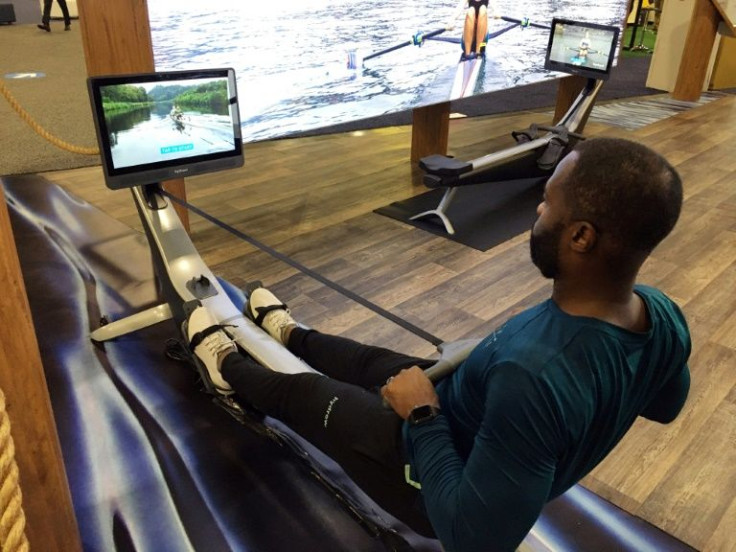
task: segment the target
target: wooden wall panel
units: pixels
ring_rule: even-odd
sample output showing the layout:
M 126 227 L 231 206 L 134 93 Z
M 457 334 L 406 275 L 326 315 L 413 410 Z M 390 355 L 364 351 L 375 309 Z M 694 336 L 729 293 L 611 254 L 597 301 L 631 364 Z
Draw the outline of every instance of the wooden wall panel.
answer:
M 413 109 L 412 143 L 411 148 L 411 162 L 417 162 L 422 158 L 429 155 L 438 154 L 444 155 L 447 153 L 449 128 L 450 102 L 436 104 Z
M 146 0 L 79 0 L 78 4 L 83 42 L 88 75 L 93 76 L 124 73 L 149 72 L 154 70 L 154 62 L 147 5 Z
M 693 10 L 676 81 L 672 94 L 673 99 L 688 101 L 694 101 L 698 99 L 706 82 L 709 65 L 717 33 L 718 24 L 723 19 L 711 0 L 696 0 Z

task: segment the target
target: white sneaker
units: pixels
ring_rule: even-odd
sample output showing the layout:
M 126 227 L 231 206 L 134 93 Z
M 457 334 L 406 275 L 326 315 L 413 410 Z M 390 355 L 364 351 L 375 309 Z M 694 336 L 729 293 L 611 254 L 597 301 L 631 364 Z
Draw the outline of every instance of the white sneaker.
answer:
M 207 388 L 216 392 L 227 395 L 233 393 L 232 388 L 222 377 L 220 370 L 222 360 L 227 354 L 238 351 L 235 343 L 221 326 L 215 320 L 210 311 L 201 305 L 193 311 L 188 320 L 186 332 L 190 348 L 207 370 L 207 374 L 201 374 Z
M 296 326 L 297 324 L 290 314 L 290 312 L 286 305 L 282 303 L 268 290 L 264 288 L 257 288 L 251 292 L 246 307 L 246 313 L 255 323 L 266 331 L 275 339 L 284 345 L 283 330 L 288 326 Z

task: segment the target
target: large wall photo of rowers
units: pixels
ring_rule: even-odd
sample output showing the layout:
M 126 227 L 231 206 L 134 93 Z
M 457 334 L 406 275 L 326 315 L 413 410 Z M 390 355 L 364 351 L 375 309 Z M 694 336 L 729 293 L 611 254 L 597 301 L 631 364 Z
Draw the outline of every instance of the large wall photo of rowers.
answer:
M 488 17 L 488 42 L 476 82 L 464 87 L 454 86 L 463 50 L 461 42 L 465 19 L 464 0 L 427 0 L 420 2 L 405 0 L 283 0 L 279 2 L 245 2 L 238 0 L 157 0 L 148 4 L 157 71 L 231 66 L 237 73 L 244 141 L 250 142 L 286 136 L 294 133 L 405 110 L 467 96 L 509 89 L 562 75 L 544 69 L 544 58 L 549 37 L 549 26 L 553 17 L 618 26 L 625 20 L 627 5 L 620 0 L 602 0 L 592 3 L 563 0 L 541 0 L 527 3 L 514 0 L 489 1 L 488 13 L 503 17 Z

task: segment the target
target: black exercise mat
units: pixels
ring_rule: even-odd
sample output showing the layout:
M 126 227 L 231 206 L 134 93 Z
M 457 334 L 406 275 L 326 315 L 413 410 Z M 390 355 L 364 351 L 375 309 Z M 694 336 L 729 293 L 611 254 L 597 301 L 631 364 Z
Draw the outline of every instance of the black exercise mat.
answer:
M 545 178 L 531 178 L 463 186 L 459 187 L 446 213 L 455 230 L 455 235 L 448 234 L 439 218 L 435 216 L 425 217 L 419 220 L 410 220 L 411 216 L 437 208 L 446 189 L 436 189 L 417 196 L 376 209 L 376 213 L 395 219 L 482 251 L 485 251 L 531 228 L 536 218 L 536 209 L 541 199 Z

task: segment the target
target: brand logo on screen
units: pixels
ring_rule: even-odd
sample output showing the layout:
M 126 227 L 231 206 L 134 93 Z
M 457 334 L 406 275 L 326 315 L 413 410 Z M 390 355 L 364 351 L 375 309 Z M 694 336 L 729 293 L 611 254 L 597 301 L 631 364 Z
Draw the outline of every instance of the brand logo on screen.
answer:
M 175 169 L 173 172 L 176 174 L 181 174 L 189 172 L 189 168 L 181 168 L 179 169 Z

